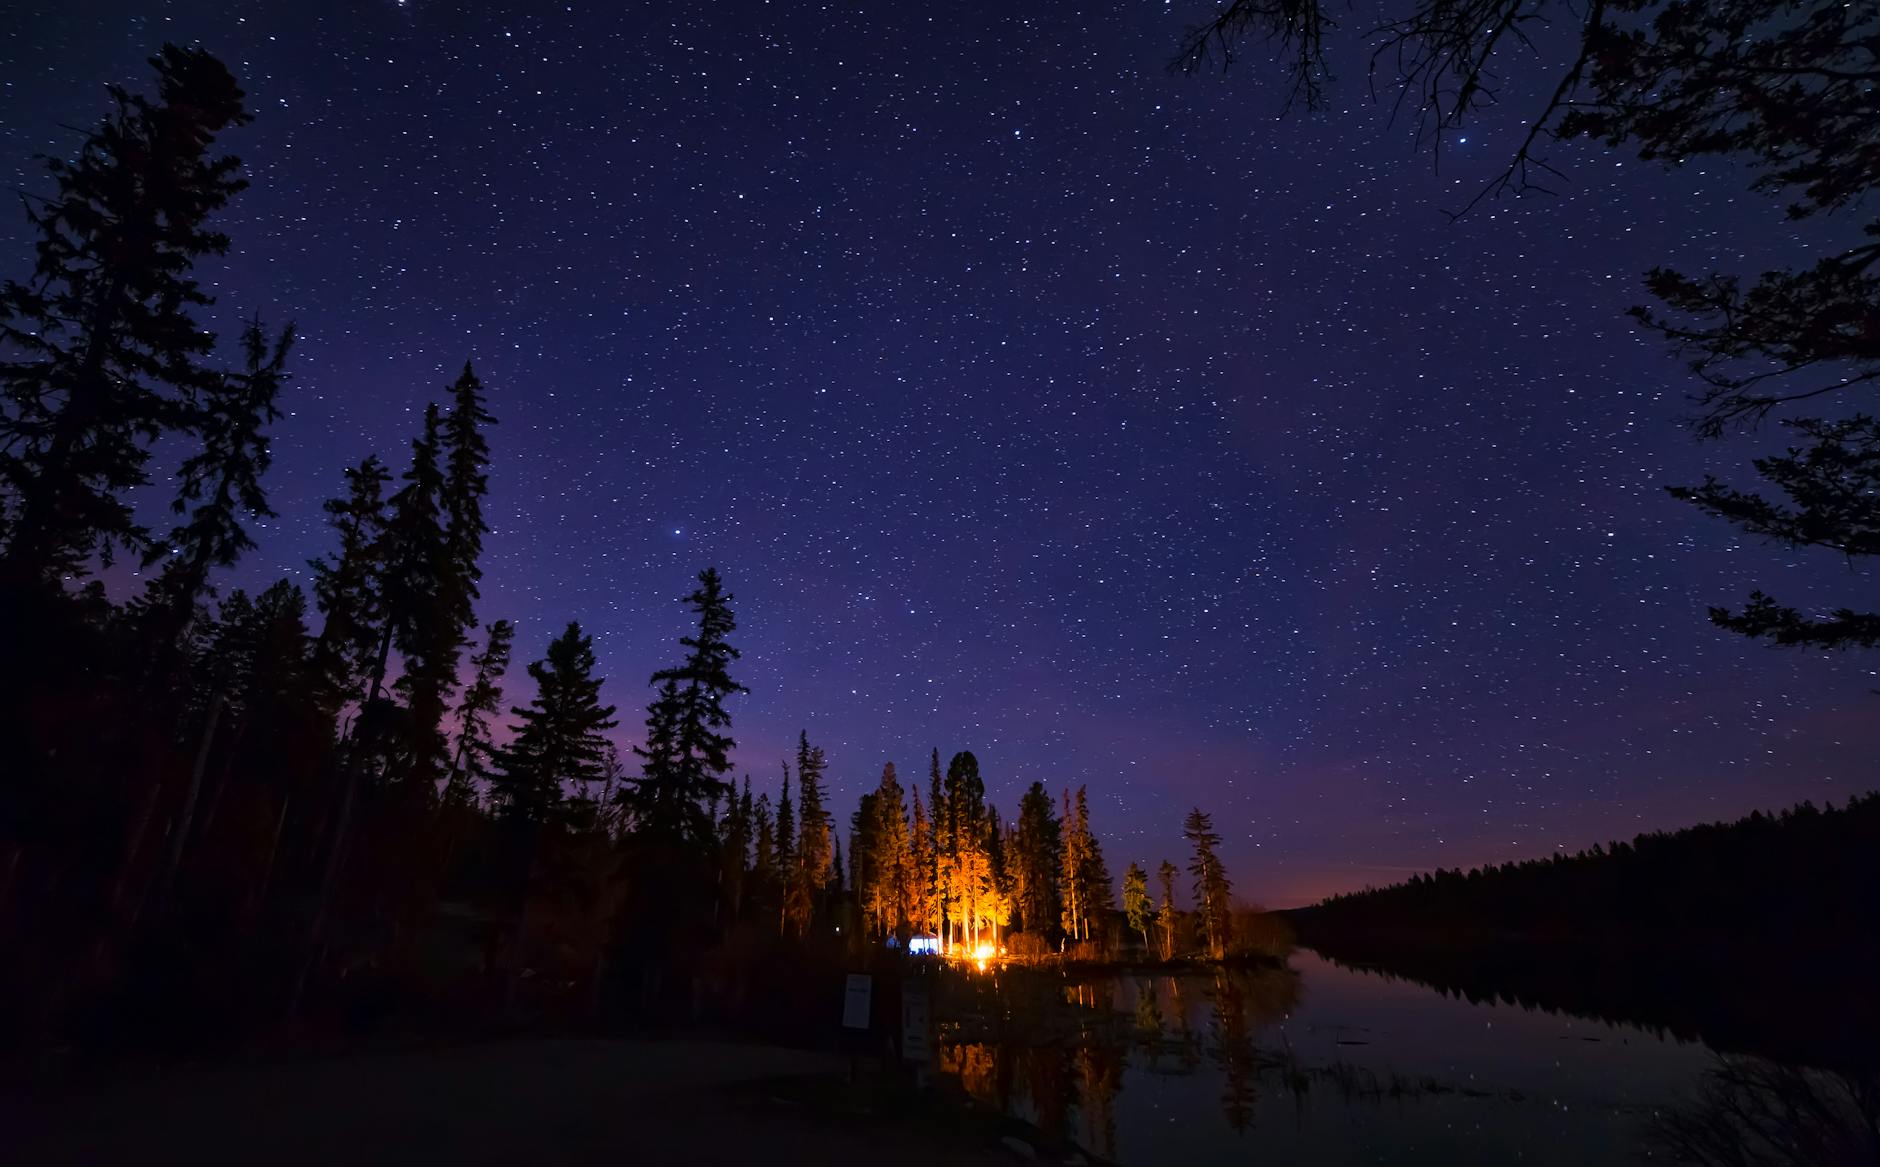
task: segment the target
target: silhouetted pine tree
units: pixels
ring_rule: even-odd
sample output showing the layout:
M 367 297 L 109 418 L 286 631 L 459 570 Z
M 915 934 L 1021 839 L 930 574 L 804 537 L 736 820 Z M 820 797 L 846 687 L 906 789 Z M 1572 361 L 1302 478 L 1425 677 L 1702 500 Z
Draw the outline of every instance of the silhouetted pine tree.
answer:
M 330 557 L 312 561 L 314 599 L 325 620 L 314 650 L 315 666 L 325 692 L 323 703 L 332 717 L 343 705 L 365 701 L 386 619 L 379 558 L 387 548 L 385 537 L 389 519 L 384 490 L 391 474 L 375 455 L 344 471 L 348 490 L 344 498 L 327 500 L 323 508 L 339 538 L 339 546 Z
M 1162 955 L 1165 960 L 1172 959 L 1175 951 L 1178 912 L 1174 897 L 1175 882 L 1180 870 L 1171 862 L 1165 860 L 1159 865 L 1157 873 L 1162 893 L 1158 911 L 1158 923 L 1162 946 Z
M 951 850 L 951 832 L 937 747 L 930 752 L 929 783 L 929 808 L 931 826 L 930 869 L 927 876 L 932 904 L 932 927 L 944 945 L 950 933 L 948 906 L 950 898 L 948 872 Z
M 1086 787 L 1079 786 L 1076 796 L 1076 813 L 1085 842 L 1081 880 L 1084 890 L 1086 915 L 1093 922 L 1114 911 L 1115 903 L 1113 880 L 1104 857 L 1100 839 L 1089 825 Z
M 934 889 L 935 868 L 932 826 L 922 804 L 917 784 L 909 787 L 912 803 L 905 885 L 909 903 L 908 911 L 911 924 L 917 930 L 938 934 L 940 926 L 938 905 Z
M 908 882 L 912 869 L 904 797 L 893 762 L 886 763 L 879 783 L 864 811 L 857 835 L 866 838 L 865 869 L 859 872 L 860 882 L 853 881 L 859 905 L 878 936 L 895 935 L 905 932 L 911 909 Z
M 748 775 L 746 775 L 741 793 L 727 800 L 727 815 L 721 836 L 723 860 L 720 879 L 727 919 L 736 920 L 742 917 L 747 892 L 754 830 L 754 808 Z
M 1224 955 L 1228 941 L 1230 883 L 1217 853 L 1222 838 L 1213 830 L 1210 816 L 1195 807 L 1184 822 L 1184 835 L 1194 849 L 1189 870 L 1194 880 L 1193 895 L 1204 938 L 1211 956 L 1218 958 Z
M 791 774 L 787 763 L 781 763 L 781 787 L 776 818 L 777 838 L 777 857 L 780 875 L 787 879 L 795 864 L 797 833 L 794 806 L 791 791 Z
M 1059 929 L 1062 909 L 1060 883 L 1063 861 L 1060 825 L 1050 796 L 1041 781 L 1034 781 L 1021 798 L 1012 866 L 1016 908 L 1021 927 L 1028 933 L 1051 940 Z
M 975 755 L 968 751 L 960 751 L 951 758 L 947 768 L 944 789 L 947 801 L 950 844 L 956 850 L 971 845 L 982 846 L 986 812 L 984 784 Z
M 776 833 L 768 794 L 758 795 L 754 806 L 753 851 L 751 873 L 753 885 L 761 891 L 775 886 L 777 871 Z
M 1074 941 L 1090 938 L 1090 889 L 1087 883 L 1089 868 L 1089 838 L 1087 817 L 1078 814 L 1071 801 L 1071 792 L 1067 789 L 1064 793 L 1061 819 L 1063 840 L 1061 854 L 1062 922 L 1065 933 Z
M 650 681 L 659 689 L 648 710 L 646 743 L 636 749 L 643 761 L 641 777 L 632 784 L 630 796 L 637 829 L 658 839 L 686 841 L 702 848 L 709 846 L 713 825 L 705 809 L 706 800 L 727 795 L 732 787 L 721 776 L 731 768 L 727 753 L 736 744 L 726 732 L 732 721 L 723 703 L 728 696 L 747 691 L 729 675 L 729 665 L 741 655 L 726 639 L 736 626 L 728 595 L 715 568 L 699 574 L 699 587 L 685 599 L 697 615 L 698 632 L 680 640 L 689 651 L 684 664 L 654 673 Z
M 550 643 L 544 658 L 528 665 L 528 672 L 538 689 L 529 707 L 512 707 L 511 713 L 519 718 L 512 742 L 499 753 L 499 772 L 493 776 L 494 789 L 506 814 L 539 823 L 551 820 L 565 799 L 568 783 L 587 784 L 603 779 L 607 739 L 604 732 L 618 725 L 612 718 L 615 708 L 600 703 L 601 678 L 594 677 L 595 660 L 591 638 L 583 635 L 579 624 L 571 621 L 562 634 Z
M 782 781 L 776 824 L 780 933 L 801 935 L 807 926 L 811 906 L 803 892 L 804 882 L 800 877 L 799 867 L 797 822 L 790 790 L 791 775 L 788 763 L 783 762 L 782 767 Z
M 159 673 L 204 593 L 211 569 L 230 566 L 255 545 L 241 522 L 244 513 L 260 518 L 273 517 L 261 480 L 272 461 L 266 429 L 280 415 L 275 402 L 287 377 L 284 364 L 295 338 L 290 325 L 270 343 L 258 317 L 250 322 L 243 334 L 244 372 L 225 375 L 204 390 L 191 413 L 191 425 L 202 447 L 183 462 L 173 512 L 187 517 L 165 540 L 144 550 L 144 565 L 164 564 L 150 586 L 155 624 L 150 630 Z
M 382 687 L 388 648 L 397 647 L 403 667 L 395 686 L 406 702 L 402 738 L 406 778 L 419 790 L 431 789 L 444 772 L 446 746 L 442 723 L 454 685 L 462 635 L 458 562 L 449 541 L 443 509 L 442 417 L 436 404 L 429 405 L 401 489 L 392 498 L 384 561 L 387 623 L 374 676 L 374 691 Z
M 468 361 L 451 389 L 452 405 L 443 427 L 442 442 L 445 471 L 440 500 L 445 524 L 445 540 L 450 561 L 449 600 L 457 627 L 466 630 L 475 623 L 475 602 L 479 598 L 480 564 L 483 538 L 489 529 L 481 506 L 488 489 L 489 444 L 482 431 L 496 421 L 487 410 L 483 387 Z
M 874 925 L 871 903 L 877 876 L 874 858 L 876 821 L 875 809 L 877 798 L 876 791 L 865 791 L 858 800 L 857 807 L 850 817 L 848 858 L 849 870 L 849 886 L 853 889 L 864 935 L 874 936 L 879 934 Z
M 832 861 L 831 815 L 825 807 L 823 777 L 826 770 L 826 760 L 822 748 L 809 743 L 805 731 L 800 731 L 797 758 L 798 800 L 796 812 L 798 838 L 796 848 L 797 911 L 804 913 L 800 922 L 806 927 L 822 904 Z
M 209 217 L 245 186 L 234 157 L 211 158 L 208 153 L 218 133 L 250 120 L 241 91 L 223 63 L 202 50 L 167 45 L 150 61 L 157 73 L 157 100 L 109 87 L 117 110 L 85 140 L 75 160 L 48 159 L 58 190 L 51 199 L 28 199 L 27 214 L 38 235 L 33 277 L 0 285 L 0 339 L 18 355 L 0 364 L 0 480 L 6 492 L 4 553 L 0 553 L 0 586 L 28 586 L 83 572 L 90 558 L 121 547 L 142 552 L 148 541 L 127 496 L 143 483 L 152 442 L 190 428 L 197 400 L 221 386 L 220 374 L 205 362 L 216 341 L 189 313 L 211 302 L 190 273 L 194 260 L 226 251 L 227 237 L 204 226 Z
M 991 889 L 990 857 L 987 853 L 984 786 L 976 757 L 969 751 L 959 751 L 948 762 L 943 788 L 946 830 L 940 864 L 950 928 L 958 931 L 961 939 L 971 945 L 980 925 L 980 909 Z
M 475 672 L 456 709 L 458 728 L 445 802 L 460 806 L 474 805 L 478 798 L 477 782 L 491 776 L 489 764 L 495 754 L 490 735 L 490 719 L 498 712 L 502 695 L 501 682 L 507 670 L 512 649 L 514 629 L 509 620 L 498 620 L 487 627 L 485 646 L 469 660 Z
M 1146 950 L 1149 943 L 1149 929 L 1153 906 L 1149 896 L 1146 871 L 1136 862 L 1132 861 L 1126 870 L 1124 884 L 1124 909 L 1130 926 L 1140 934 Z

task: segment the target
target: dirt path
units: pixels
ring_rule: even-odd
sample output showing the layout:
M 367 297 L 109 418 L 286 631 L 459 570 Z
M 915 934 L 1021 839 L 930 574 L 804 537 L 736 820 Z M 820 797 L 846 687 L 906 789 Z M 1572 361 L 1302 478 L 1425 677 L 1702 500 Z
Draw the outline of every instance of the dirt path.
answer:
M 812 1164 L 877 1161 L 920 1164 L 1011 1162 L 1002 1150 L 884 1121 L 855 1122 L 823 1116 L 737 1084 L 837 1074 L 843 1066 L 825 1054 L 724 1044 L 542 1041 L 193 1072 L 34 1099 L 0 1099 L 0 1131 L 8 1164 L 241 1164 L 272 1165 L 449 1164 Z

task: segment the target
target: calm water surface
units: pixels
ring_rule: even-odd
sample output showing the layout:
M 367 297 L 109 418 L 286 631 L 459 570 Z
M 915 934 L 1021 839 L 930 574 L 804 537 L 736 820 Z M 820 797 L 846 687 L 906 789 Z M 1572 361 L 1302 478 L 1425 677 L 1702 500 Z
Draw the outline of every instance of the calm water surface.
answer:
M 1724 1059 L 1700 1042 L 1672 1040 L 1633 1026 L 1500 1004 L 1472 1004 L 1411 981 L 1344 967 L 1301 949 L 1286 968 L 1079 980 L 1019 970 L 950 980 L 940 993 L 941 1064 L 977 1097 L 1122 1164 L 1247 1162 L 1339 1164 L 1586 1164 L 1630 1162 L 1875 1163 L 1874 1100 L 1842 1078 L 1743 1058 Z M 1717 1109 L 1807 1128 L 1771 1132 L 1769 1154 L 1730 1158 L 1746 1139 L 1717 1118 Z

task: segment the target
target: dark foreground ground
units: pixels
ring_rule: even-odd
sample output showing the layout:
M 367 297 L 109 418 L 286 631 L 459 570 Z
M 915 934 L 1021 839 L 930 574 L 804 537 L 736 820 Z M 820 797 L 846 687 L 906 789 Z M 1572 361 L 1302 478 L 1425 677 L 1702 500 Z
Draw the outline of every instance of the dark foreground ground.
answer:
M 919 1100 L 846 1084 L 846 1062 L 819 1053 L 705 1042 L 642 1042 L 538 1041 L 175 1072 L 161 1077 L 0 1096 L 0 1122 L 7 1164 L 400 1164 L 645 1164 L 1011 1163 L 1022 1157 L 1002 1141 L 1015 1132 L 995 1116 L 965 1112 L 954 1102 L 923 1095 Z

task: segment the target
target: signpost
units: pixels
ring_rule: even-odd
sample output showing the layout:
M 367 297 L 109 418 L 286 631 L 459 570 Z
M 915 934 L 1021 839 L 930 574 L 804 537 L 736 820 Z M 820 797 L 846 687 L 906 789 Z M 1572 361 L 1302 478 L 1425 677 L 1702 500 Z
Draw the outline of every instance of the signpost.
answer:
M 844 1028 L 863 1030 L 869 1029 L 872 997 L 872 977 L 867 974 L 852 974 L 847 975 L 842 1024 Z
M 910 980 L 903 988 L 901 1005 L 902 1058 L 910 1063 L 925 1064 L 931 1057 L 929 1040 L 930 1018 L 928 985 Z
M 930 1084 L 932 1055 L 931 1044 L 930 986 L 925 983 L 911 978 L 903 983 L 901 999 L 901 1052 L 903 1061 L 913 1067 L 916 1084 L 923 1089 Z

